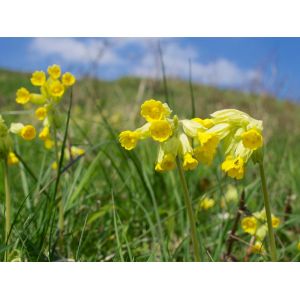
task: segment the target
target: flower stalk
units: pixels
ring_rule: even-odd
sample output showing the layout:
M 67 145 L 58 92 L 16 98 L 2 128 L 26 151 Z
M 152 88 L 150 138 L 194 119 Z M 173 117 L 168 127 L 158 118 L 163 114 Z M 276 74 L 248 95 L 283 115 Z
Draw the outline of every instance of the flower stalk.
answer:
M 8 243 L 9 235 L 11 227 L 11 200 L 9 184 L 8 171 L 8 167 L 7 160 L 4 160 L 4 175 L 5 195 L 5 244 L 7 244 Z M 7 252 L 5 249 L 5 262 L 7 259 Z
M 184 174 L 183 168 L 181 163 L 179 157 L 177 157 L 176 160 L 178 170 L 181 184 L 183 189 L 184 198 L 190 224 L 192 242 L 193 246 L 194 252 L 195 261 L 198 262 L 202 261 L 200 256 L 199 245 L 197 234 L 197 232 L 195 218 L 192 205 L 192 202 L 190 198 L 186 180 Z
M 264 203 L 266 214 L 268 229 L 268 235 L 269 239 L 270 249 L 271 258 L 273 262 L 276 262 L 277 260 L 276 246 L 274 233 L 272 223 L 272 217 L 271 213 L 270 202 L 266 183 L 266 179 L 265 175 L 264 166 L 262 161 L 260 161 L 259 164 L 260 174 L 262 187 L 264 199 Z

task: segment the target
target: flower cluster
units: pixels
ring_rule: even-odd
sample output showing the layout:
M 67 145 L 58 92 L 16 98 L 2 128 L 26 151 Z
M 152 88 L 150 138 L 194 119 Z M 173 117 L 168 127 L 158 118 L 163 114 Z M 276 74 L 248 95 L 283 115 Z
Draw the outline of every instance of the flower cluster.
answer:
M 213 119 L 214 125 L 210 130 L 217 133 L 223 141 L 223 148 L 226 158 L 221 167 L 224 172 L 229 176 L 236 179 L 243 179 L 245 172 L 245 166 L 247 162 L 252 155 L 254 151 L 262 147 L 263 143 L 262 130 L 263 130 L 262 121 L 251 118 L 248 114 L 234 109 L 225 109 L 214 113 L 211 115 Z
M 34 71 L 30 80 L 32 85 L 39 88 L 39 93 L 32 93 L 23 87 L 18 89 L 16 95 L 16 102 L 23 105 L 30 103 L 38 105 L 35 111 L 35 115 L 38 120 L 43 122 L 43 128 L 39 134 L 39 138 L 44 141 L 44 145 L 46 149 L 50 149 L 55 145 L 50 135 L 50 129 L 53 123 L 57 123 L 56 117 L 57 111 L 57 106 L 60 102 L 66 90 L 74 84 L 76 80 L 74 76 L 71 73 L 67 72 L 62 75 L 61 69 L 59 65 L 55 64 L 47 68 L 48 79 L 44 71 Z
M 241 222 L 241 224 L 243 231 L 255 237 L 256 239 L 257 240 L 262 242 L 265 238 L 268 231 L 267 220 L 265 211 L 264 209 L 260 211 L 252 214 L 254 215 L 244 217 Z M 272 214 L 272 226 L 273 228 L 277 228 L 280 224 L 280 219 Z
M 191 120 L 179 120 L 176 115 L 171 119 L 171 111 L 167 104 L 153 99 L 144 102 L 141 107 L 141 116 L 146 120 L 146 124 L 139 128 L 133 131 L 127 130 L 120 133 L 119 140 L 122 146 L 127 150 L 133 150 L 137 145 L 138 141 L 146 138 L 150 138 L 159 143 L 159 150 L 155 170 L 159 172 L 168 171 L 174 169 L 176 165 L 176 157 L 181 156 L 184 170 L 192 170 L 200 163 L 209 165 L 214 158 L 218 146 L 222 140 L 222 148 L 226 157 L 221 167 L 229 176 L 236 179 L 240 179 L 244 177 L 245 169 L 245 165 L 255 150 L 259 149 L 263 144 L 262 131 L 262 121 L 256 120 L 245 113 L 232 109 L 227 109 L 215 112 L 207 119 L 195 118 Z
M 0 159 L 5 159 L 9 165 L 13 165 L 18 163 L 19 161 L 18 157 L 16 155 L 13 151 L 13 143 L 10 135 L 11 133 L 16 134 L 23 138 L 25 140 L 29 141 L 35 138 L 36 134 L 36 132 L 35 127 L 29 124 L 30 125 L 25 125 L 21 123 L 11 123 L 10 127 L 7 127 L 1 115 L 0 116 Z
M 172 112 L 167 104 L 153 99 L 151 99 L 144 102 L 141 107 L 141 115 L 146 120 L 146 124 L 134 131 L 127 130 L 120 133 L 119 140 L 122 146 L 127 150 L 131 150 L 135 148 L 139 140 L 150 138 L 159 143 L 159 147 L 157 161 L 154 169 L 159 172 L 168 171 L 174 169 L 176 165 L 176 156 L 182 157 L 182 163 L 184 170 L 191 170 L 197 167 L 200 160 L 209 164 L 213 157 L 217 143 L 212 134 L 206 134 L 205 132 L 211 124 L 200 119 L 188 120 L 179 120 L 177 116 L 171 117 Z M 191 141 L 196 140 L 197 147 L 193 149 Z

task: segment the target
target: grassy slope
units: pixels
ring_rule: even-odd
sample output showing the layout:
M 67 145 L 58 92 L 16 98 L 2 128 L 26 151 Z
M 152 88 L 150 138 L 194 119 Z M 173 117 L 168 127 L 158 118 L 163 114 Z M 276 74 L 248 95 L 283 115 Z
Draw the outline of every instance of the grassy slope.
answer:
M 53 188 L 48 183 L 54 175 L 49 166 L 53 160 L 53 153 L 45 152 L 39 140 L 29 144 L 18 141 L 22 157 L 37 179 L 29 175 L 28 170 L 16 167 L 11 169 L 11 176 L 15 223 L 11 239 L 16 250 L 10 255 L 16 259 L 27 260 L 55 260 L 67 257 L 77 260 L 93 261 L 106 260 L 168 260 L 187 261 L 192 259 L 189 250 L 185 215 L 176 171 L 165 174 L 158 174 L 153 171 L 156 147 L 146 140 L 133 152 L 124 152 L 117 143 L 116 135 L 120 130 L 131 129 L 142 124 L 139 115 L 139 106 L 142 101 L 151 97 L 161 100 L 165 99 L 163 85 L 158 81 L 135 78 L 125 78 L 112 82 L 84 79 L 75 86 L 69 142 L 84 147 L 88 153 L 62 176 L 62 186 L 60 192 L 66 207 L 65 249 L 58 248 L 56 227 L 57 217 L 55 207 L 51 207 L 47 194 L 40 192 L 43 186 L 50 195 Z M 274 211 L 282 220 L 286 219 L 277 231 L 281 259 L 289 261 L 297 258 L 296 243 L 300 237 L 297 216 L 300 208 L 293 196 L 299 194 L 299 159 L 300 107 L 296 104 L 281 101 L 268 97 L 198 85 L 193 85 L 198 117 L 206 117 L 215 110 L 230 107 L 244 110 L 256 118 L 264 120 L 266 143 L 266 159 L 268 180 Z M 243 181 L 238 183 L 225 177 L 220 171 L 221 157 L 217 157 L 211 169 L 203 166 L 187 174 L 191 194 L 196 207 L 202 194 L 215 198 L 217 203 L 211 211 L 197 213 L 201 238 L 205 246 L 206 260 L 221 260 L 226 248 L 228 233 L 232 226 L 237 207 L 236 200 L 228 203 L 223 199 L 229 185 L 235 186 L 239 194 L 245 187 L 247 206 L 250 212 L 262 209 L 262 196 L 255 166 L 249 163 L 247 175 Z M 30 88 L 29 75 L 0 70 L 0 94 L 1 112 L 7 120 L 33 120 L 31 115 L 6 114 L 17 110 L 23 111 L 22 107 L 16 105 L 14 100 L 16 88 L 23 86 Z M 191 112 L 189 84 L 183 81 L 169 80 L 168 85 L 170 102 L 173 110 L 183 117 L 190 117 Z M 239 241 L 235 242 L 232 254 L 236 260 L 244 260 L 248 242 L 250 238 L 239 229 L 238 233 Z M 267 260 L 265 256 L 251 255 L 250 260 Z M 62 106 L 62 118 L 66 113 L 67 96 Z M 291 213 L 285 217 L 285 211 L 291 203 Z M 29 114 L 33 107 L 24 107 Z M 0 218 L 0 225 L 3 229 L 3 218 Z M 3 189 L 1 185 L 1 200 L 3 195 Z

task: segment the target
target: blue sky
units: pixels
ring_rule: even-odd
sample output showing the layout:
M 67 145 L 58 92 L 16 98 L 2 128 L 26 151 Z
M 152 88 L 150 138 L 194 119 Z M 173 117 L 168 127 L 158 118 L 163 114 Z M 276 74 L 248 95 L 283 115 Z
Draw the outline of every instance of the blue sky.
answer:
M 23 71 L 32 71 L 38 69 L 46 69 L 47 65 L 54 63 L 60 63 L 65 70 L 72 70 L 77 76 L 89 74 L 106 79 L 114 79 L 126 75 L 160 77 L 161 73 L 158 52 L 158 41 L 160 41 L 167 73 L 170 76 L 188 79 L 188 60 L 192 61 L 193 81 L 223 87 L 238 88 L 238 89 L 272 93 L 282 98 L 288 98 L 300 101 L 300 67 L 299 63 L 300 45 L 300 38 L 147 38 L 0 38 L 0 67 Z

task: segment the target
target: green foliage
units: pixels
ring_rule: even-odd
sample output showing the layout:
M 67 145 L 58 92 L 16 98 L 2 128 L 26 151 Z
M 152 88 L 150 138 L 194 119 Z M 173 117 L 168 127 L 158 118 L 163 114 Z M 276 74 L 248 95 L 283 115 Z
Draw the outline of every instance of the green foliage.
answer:
M 41 141 L 37 139 L 31 143 L 16 141 L 16 150 L 22 163 L 9 169 L 11 186 L 12 210 L 12 230 L 8 246 L 4 242 L 4 197 L 3 170 L 0 168 L 0 229 L 0 254 L 2 260 L 5 249 L 9 252 L 8 260 L 35 261 L 57 261 L 61 260 L 90 261 L 192 261 L 193 257 L 182 192 L 176 170 L 168 173 L 159 174 L 154 171 L 156 148 L 145 140 L 135 150 L 128 152 L 120 147 L 117 137 L 121 130 L 132 129 L 141 124 L 139 109 L 141 102 L 149 98 L 153 98 L 164 101 L 164 85 L 160 81 L 130 77 L 111 82 L 84 78 L 76 84 L 73 90 L 73 104 L 66 146 L 75 145 L 86 149 L 86 154 L 71 162 L 63 161 L 60 178 L 61 187 L 56 198 L 64 200 L 65 214 L 64 249 L 59 248 L 58 215 L 52 195 L 55 189 L 56 172 L 50 168 L 55 159 L 54 152 L 45 150 Z M 278 100 L 266 95 L 260 95 L 193 84 L 168 78 L 168 94 L 173 110 L 185 117 L 191 116 L 191 87 L 193 91 L 196 115 L 203 118 L 218 109 L 227 108 L 241 109 L 256 118 L 264 120 L 265 152 L 265 163 L 267 180 L 273 213 L 281 218 L 281 225 L 275 231 L 280 261 L 296 261 L 300 258 L 297 244 L 300 239 L 300 227 L 299 220 L 300 206 L 298 198 L 300 191 L 300 155 L 300 107 L 292 102 Z M 258 167 L 252 163 L 248 164 L 246 178 L 238 182 L 224 176 L 220 169 L 221 157 L 218 156 L 211 167 L 200 166 L 196 170 L 186 173 L 190 194 L 195 208 L 198 233 L 202 242 L 202 255 L 206 261 L 223 261 L 228 249 L 229 234 L 234 224 L 242 191 L 245 190 L 245 215 L 262 209 L 263 204 Z M 0 91 L 1 113 L 6 120 L 17 122 L 25 119 L 36 124 L 32 117 L 33 106 L 24 106 L 25 111 L 15 103 L 15 92 L 21 86 L 28 86 L 30 75 L 2 70 L 0 74 Z M 249 255 L 247 251 L 251 236 L 243 232 L 239 222 L 231 252 L 226 259 L 242 261 L 268 261 L 269 257 L 256 254 Z M 205 195 L 216 200 L 215 206 L 206 211 L 199 209 L 199 202 Z M 229 186 L 235 186 L 238 196 L 233 199 L 227 199 Z M 63 123 L 67 123 L 68 97 L 65 97 Z

